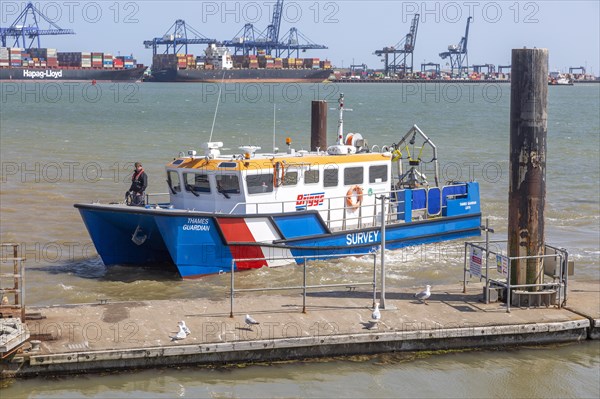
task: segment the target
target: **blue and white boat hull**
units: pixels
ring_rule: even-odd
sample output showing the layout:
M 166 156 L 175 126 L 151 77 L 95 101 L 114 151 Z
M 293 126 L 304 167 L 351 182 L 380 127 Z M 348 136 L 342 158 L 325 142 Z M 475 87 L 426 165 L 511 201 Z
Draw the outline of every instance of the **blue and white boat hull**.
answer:
M 142 208 L 120 205 L 76 204 L 99 254 L 106 265 L 153 265 L 167 263 L 175 265 L 183 279 L 230 271 L 239 270 L 292 263 L 325 255 L 334 257 L 365 254 L 380 248 L 381 243 L 381 229 L 376 223 L 369 226 L 331 231 L 317 210 L 302 210 L 291 213 L 269 214 L 220 214 L 153 207 Z M 430 189 L 423 197 L 420 190 L 400 190 L 403 197 L 399 203 L 395 219 L 386 224 L 386 249 L 394 249 L 480 235 L 481 216 L 479 198 L 479 187 L 477 183 L 465 183 L 460 190 L 448 186 L 438 193 Z M 437 216 L 414 221 L 414 212 L 424 208 Z M 436 206 L 432 198 L 442 198 Z M 428 197 L 430 191 L 435 195 Z

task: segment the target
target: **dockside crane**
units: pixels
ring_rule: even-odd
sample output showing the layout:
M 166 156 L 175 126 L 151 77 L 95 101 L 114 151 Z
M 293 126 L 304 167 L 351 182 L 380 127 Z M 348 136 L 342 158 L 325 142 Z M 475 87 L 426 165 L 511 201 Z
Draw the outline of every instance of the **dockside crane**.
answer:
M 368 66 L 367 65 L 363 63 L 364 64 L 354 64 L 350 65 L 350 71 L 354 73 L 358 71 L 359 72 L 367 72 L 368 68 Z
M 277 47 L 276 53 L 277 57 L 290 57 L 294 55 L 299 58 L 300 51 L 304 52 L 310 49 L 327 49 L 326 46 L 317 44 L 313 42 L 294 27 L 292 27 L 281 40 L 281 41 Z M 303 39 L 304 44 L 300 43 Z
M 37 48 L 41 48 L 40 36 L 45 35 L 59 35 L 76 34 L 72 29 L 62 29 L 55 23 L 46 16 L 30 2 L 29 2 L 13 23 L 7 28 L 0 28 L 0 39 L 3 47 L 21 47 L 28 50 L 32 47 L 34 43 L 37 43 Z M 43 20 L 49 24 L 49 29 L 40 29 L 38 24 Z M 15 39 L 12 45 L 9 44 L 9 38 Z M 29 39 L 29 44 L 26 43 Z
M 182 19 L 178 19 L 167 31 L 163 36 L 149 40 L 144 41 L 145 48 L 153 48 L 153 55 L 157 55 L 159 46 L 166 46 L 164 53 L 165 54 L 173 53 L 171 54 L 183 53 L 188 54 L 188 45 L 195 44 L 209 44 L 218 42 L 214 39 L 208 38 L 190 26 Z M 194 36 L 192 37 L 188 37 L 188 33 Z
M 570 67 L 569 70 L 569 74 L 572 75 L 575 73 L 577 74 L 586 75 L 586 68 L 582 66 L 578 66 L 580 67 Z
M 256 31 L 256 30 L 252 23 L 248 23 L 235 35 L 233 40 L 224 41 L 222 44 L 227 47 L 233 47 L 235 55 L 244 55 L 255 54 L 257 51 L 257 37 L 260 37 L 260 33 Z
M 486 73 L 488 74 L 492 74 L 495 73 L 495 68 L 496 68 L 494 64 L 482 64 L 478 65 L 473 65 L 473 72 L 477 73 L 481 73 L 483 69 L 486 69 Z
M 428 62 L 430 63 L 422 63 L 421 66 L 421 73 L 424 74 L 426 73 L 427 69 L 427 67 L 434 67 L 435 72 L 435 76 L 437 79 L 440 75 L 440 64 L 438 63 Z
M 279 35 L 281 23 L 281 19 L 283 8 L 283 0 L 277 0 L 276 4 L 273 11 L 272 22 L 268 25 L 266 29 L 265 40 L 266 47 L 265 48 L 266 52 L 270 54 L 272 50 L 276 50 L 279 44 Z
M 277 0 L 273 10 L 273 14 L 271 22 L 264 31 L 258 33 L 252 24 L 246 24 L 242 30 L 231 40 L 223 41 L 221 45 L 235 49 L 233 54 L 244 54 L 242 55 L 256 54 L 259 52 L 280 57 L 287 54 L 288 57 L 295 53 L 298 57 L 301 50 L 303 52 L 310 49 L 327 49 L 326 46 L 317 44 L 313 42 L 293 27 L 280 39 L 281 20 L 283 13 L 284 0 Z
M 512 67 L 510 66 L 512 65 L 499 65 L 498 68 L 498 73 L 502 74 L 505 70 L 508 70 L 510 72 Z
M 418 26 L 420 16 L 419 14 L 415 14 L 412 20 L 409 32 L 404 38 L 395 45 L 390 47 L 385 47 L 380 50 L 376 50 L 374 54 L 380 57 L 384 56 L 385 72 L 386 76 L 400 72 L 401 78 L 402 78 L 408 73 L 413 73 L 413 55 L 416 42 Z
M 461 39 L 458 45 L 448 45 L 448 51 L 440 53 L 439 56 L 443 59 L 450 58 L 451 73 L 452 77 L 460 76 L 465 68 L 468 73 L 468 53 L 467 49 L 468 41 L 469 30 L 470 24 L 473 18 L 472 17 L 468 17 L 466 25 L 465 34 Z M 458 72 L 455 75 L 455 69 Z M 465 63 L 466 60 L 466 66 L 463 66 Z

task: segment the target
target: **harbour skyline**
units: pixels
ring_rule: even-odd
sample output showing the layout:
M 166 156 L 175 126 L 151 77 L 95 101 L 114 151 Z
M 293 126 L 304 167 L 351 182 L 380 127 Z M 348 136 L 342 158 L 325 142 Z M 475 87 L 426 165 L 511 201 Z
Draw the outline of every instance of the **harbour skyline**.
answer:
M 451 45 L 457 45 L 464 34 L 467 17 L 473 17 L 468 42 L 469 65 L 483 64 L 510 65 L 510 49 L 526 47 L 549 48 L 549 71 L 568 72 L 569 67 L 584 67 L 588 73 L 597 75 L 600 70 L 600 4 L 595 1 L 548 1 L 526 2 L 461 1 L 453 2 L 376 1 L 364 2 L 344 0 L 340 1 L 285 1 L 283 7 L 280 38 L 294 26 L 313 42 L 327 46 L 328 50 L 310 50 L 300 56 L 331 60 L 335 68 L 346 68 L 353 64 L 365 64 L 371 69 L 383 69 L 381 58 L 373 54 L 375 50 L 395 45 L 408 33 L 412 16 L 419 12 L 420 19 L 414 55 L 414 69 L 419 71 L 421 63 L 439 63 L 443 69 L 448 69 L 447 61 L 438 56 Z M 84 1 L 78 2 L 40 1 L 33 4 L 62 28 L 75 30 L 76 35 L 41 37 L 41 47 L 57 48 L 61 51 L 101 51 L 118 55 L 134 54 L 137 59 L 147 65 L 151 64 L 152 50 L 144 48 L 143 41 L 163 36 L 176 19 L 184 19 L 187 24 L 206 37 L 220 41 L 234 39 L 245 23 L 252 23 L 258 31 L 263 31 L 271 21 L 275 2 L 259 1 L 174 1 Z M 6 1 L 0 7 L 0 26 L 7 27 L 14 21 L 25 6 L 26 2 Z M 203 45 L 189 46 L 188 53 L 199 55 L 205 50 Z M 46 30 L 48 22 L 41 22 L 39 27 Z

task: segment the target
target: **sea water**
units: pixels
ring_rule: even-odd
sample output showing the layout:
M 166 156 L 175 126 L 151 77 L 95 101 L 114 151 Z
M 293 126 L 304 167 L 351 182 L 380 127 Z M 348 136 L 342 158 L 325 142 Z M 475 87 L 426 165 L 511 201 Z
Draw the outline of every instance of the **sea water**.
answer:
M 326 100 L 335 109 L 340 92 L 345 94 L 345 106 L 353 110 L 344 115 L 345 132 L 360 132 L 372 147 L 394 144 L 416 123 L 438 147 L 441 180 L 475 180 L 481 183 L 482 214 L 496 231 L 492 239 L 506 239 L 507 223 L 510 84 L 224 84 L 199 84 L 33 83 L 7 82 L 0 84 L 0 136 L 1 142 L 0 241 L 19 243 L 27 258 L 26 290 L 28 305 L 41 305 L 96 302 L 100 297 L 115 300 L 140 300 L 226 296 L 229 277 L 216 275 L 192 281 L 181 281 L 174 270 L 118 267 L 106 268 L 97 255 L 73 203 L 121 201 L 128 188 L 134 161 L 141 161 L 149 177 L 148 192 L 167 193 L 164 166 L 182 151 L 197 150 L 208 140 L 224 142 L 224 153 L 235 151 L 239 145 L 259 145 L 263 151 L 286 150 L 285 137 L 290 137 L 295 150 L 310 149 L 310 100 Z M 269 396 L 376 396 L 467 397 L 498 396 L 597 397 L 600 387 L 598 342 L 576 345 L 505 352 L 472 352 L 420 358 L 393 355 L 230 369 L 168 369 L 54 380 L 40 379 L 13 382 L 2 392 L 8 396 L 69 397 L 84 395 L 100 397 L 176 396 L 255 397 L 269 391 Z M 570 87 L 549 87 L 546 222 L 546 242 L 566 248 L 575 264 L 575 279 L 600 280 L 600 155 L 600 84 L 583 84 Z M 454 283 L 462 279 L 463 240 L 387 252 L 388 289 Z M 323 267 L 310 272 L 309 278 L 320 283 L 334 283 L 367 277 L 373 268 L 370 259 L 352 258 L 323 263 Z M 240 273 L 236 283 L 241 287 L 287 284 L 301 277 L 301 271 L 293 266 Z M 336 140 L 337 111 L 328 111 L 328 142 Z M 222 94 L 215 118 L 219 90 Z

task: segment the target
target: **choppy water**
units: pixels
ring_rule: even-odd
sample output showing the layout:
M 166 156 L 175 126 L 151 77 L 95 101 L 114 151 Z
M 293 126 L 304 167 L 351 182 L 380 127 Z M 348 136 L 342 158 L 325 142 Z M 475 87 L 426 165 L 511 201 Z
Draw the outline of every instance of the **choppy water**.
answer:
M 222 296 L 229 277 L 211 276 L 195 281 L 180 281 L 174 271 L 138 270 L 117 267 L 106 270 L 97 256 L 73 202 L 121 200 L 127 188 L 133 162 L 141 159 L 150 179 L 150 192 L 166 192 L 164 165 L 181 151 L 196 149 L 209 138 L 218 91 L 217 85 L 183 84 L 39 84 L 11 83 L 0 84 L 0 136 L 1 142 L 0 241 L 21 243 L 27 257 L 27 302 L 35 305 L 96 301 L 99 297 L 117 300 L 184 298 Z M 283 149 L 285 136 L 291 136 L 297 149 L 310 147 L 310 100 L 327 98 L 333 107 L 340 91 L 346 94 L 346 106 L 355 110 L 345 116 L 346 131 L 362 132 L 372 146 L 396 142 L 415 122 L 438 144 L 443 179 L 477 179 L 481 184 L 483 211 L 497 232 L 493 238 L 506 238 L 510 85 L 452 84 L 402 85 L 228 84 L 223 91 L 213 137 L 230 149 L 242 144 L 256 144 L 270 151 L 273 140 L 273 103 L 276 109 L 276 145 Z M 600 84 L 549 88 L 546 232 L 548 242 L 567 248 L 576 263 L 576 278 L 600 280 L 600 155 Z M 367 362 L 300 364 L 236 371 L 237 390 L 189 388 L 194 373 L 144 372 L 133 377 L 138 384 L 118 376 L 87 379 L 80 389 L 91 396 L 108 396 L 117 391 L 132 398 L 144 391 L 156 396 L 170 396 L 163 390 L 181 384 L 187 396 L 251 396 L 263 388 L 273 387 L 273 396 L 307 396 L 315 391 L 309 381 L 319 374 L 325 397 L 329 380 L 355 393 L 370 385 L 374 396 L 392 396 L 387 380 L 399 383 L 418 374 L 425 381 L 443 379 L 444 372 L 436 368 L 439 363 L 380 363 L 376 360 Z M 389 286 L 419 286 L 425 283 L 451 283 L 462 279 L 462 243 L 456 242 L 388 253 Z M 444 357 L 441 363 L 466 362 L 452 373 L 458 381 L 467 381 L 478 360 L 492 368 L 511 369 L 513 356 L 556 364 L 555 377 L 561 365 L 553 349 L 507 355 L 487 353 Z M 372 267 L 366 258 L 329 262 L 308 277 L 315 282 L 338 282 L 344 276 L 355 280 L 368 278 Z M 570 382 L 595 367 L 594 387 L 567 396 L 596 396 L 598 384 L 598 345 L 568 347 L 561 352 L 575 364 Z M 295 267 L 241 273 L 237 280 L 241 286 L 287 283 L 302 276 Z M 56 389 L 38 391 L 41 397 L 76 395 L 79 379 L 53 382 Z M 215 386 L 225 387 L 230 372 L 211 371 Z M 477 382 L 474 396 L 496 396 L 500 393 Z M 447 391 L 432 382 L 426 396 L 441 396 Z M 328 122 L 331 141 L 335 136 L 336 115 L 331 111 Z M 107 389 L 85 391 L 95 384 L 106 384 Z M 523 396 L 538 396 L 535 391 L 523 391 Z M 250 391 L 242 390 L 242 381 L 247 381 Z M 457 389 L 456 396 L 472 396 Z

